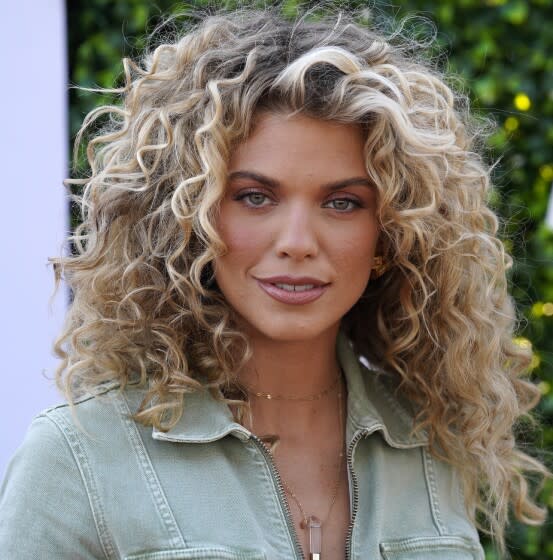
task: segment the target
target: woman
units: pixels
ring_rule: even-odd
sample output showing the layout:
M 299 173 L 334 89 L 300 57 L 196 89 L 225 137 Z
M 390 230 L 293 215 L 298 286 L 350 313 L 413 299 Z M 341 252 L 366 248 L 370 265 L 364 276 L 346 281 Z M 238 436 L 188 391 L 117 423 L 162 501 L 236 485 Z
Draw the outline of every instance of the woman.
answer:
M 54 260 L 58 280 L 63 276 L 75 293 L 66 326 L 55 347 L 62 360 L 57 379 L 70 404 L 49 409 L 36 419 L 10 467 L 1 495 L 0 547 L 10 557 L 169 559 L 175 558 L 361 559 L 484 558 L 475 526 L 489 532 L 502 547 L 509 506 L 523 523 L 540 524 L 545 514 L 532 500 L 524 474 L 547 474 L 542 465 L 515 447 L 512 425 L 537 403 L 538 390 L 521 377 L 529 365 L 528 352 L 512 343 L 514 313 L 504 273 L 510 262 L 496 236 L 497 219 L 485 203 L 490 171 L 472 147 L 481 134 L 468 113 L 464 99 L 454 94 L 436 71 L 417 61 L 416 45 L 395 45 L 346 16 L 289 22 L 272 10 L 223 13 L 206 18 L 175 42 L 162 43 L 138 65 L 126 60 L 121 105 L 98 108 L 86 118 L 78 140 L 104 114 L 112 118 L 88 143 L 89 178 L 69 181 L 82 186 L 83 221 L 72 238 L 76 254 Z

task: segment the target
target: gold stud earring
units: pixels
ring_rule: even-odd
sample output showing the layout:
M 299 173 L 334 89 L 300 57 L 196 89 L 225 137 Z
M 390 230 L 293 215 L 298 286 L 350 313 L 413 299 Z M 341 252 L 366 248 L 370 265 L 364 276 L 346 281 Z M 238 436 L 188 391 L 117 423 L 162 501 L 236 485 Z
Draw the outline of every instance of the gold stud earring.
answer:
M 378 278 L 386 272 L 388 268 L 388 264 L 384 262 L 384 261 L 382 256 L 376 256 L 373 258 L 373 262 L 371 270 L 372 271 L 371 278 Z

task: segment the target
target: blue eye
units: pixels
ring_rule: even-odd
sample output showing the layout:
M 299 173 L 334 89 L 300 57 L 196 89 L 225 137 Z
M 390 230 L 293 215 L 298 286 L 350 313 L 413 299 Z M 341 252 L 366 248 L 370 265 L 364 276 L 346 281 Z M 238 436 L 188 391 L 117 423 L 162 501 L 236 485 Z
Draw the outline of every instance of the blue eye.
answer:
M 249 191 L 247 192 L 240 193 L 234 197 L 235 200 L 244 202 L 246 206 L 254 208 L 257 207 L 262 207 L 268 205 L 265 203 L 271 200 L 266 194 L 258 191 Z
M 267 196 L 261 193 L 253 192 L 254 193 L 249 193 L 243 198 L 246 198 L 252 205 L 256 206 L 260 206 L 264 203 L 267 198 Z
M 362 205 L 358 201 L 348 198 L 336 198 L 329 201 L 326 205 L 337 211 L 342 212 L 349 212 L 355 209 L 360 207 Z

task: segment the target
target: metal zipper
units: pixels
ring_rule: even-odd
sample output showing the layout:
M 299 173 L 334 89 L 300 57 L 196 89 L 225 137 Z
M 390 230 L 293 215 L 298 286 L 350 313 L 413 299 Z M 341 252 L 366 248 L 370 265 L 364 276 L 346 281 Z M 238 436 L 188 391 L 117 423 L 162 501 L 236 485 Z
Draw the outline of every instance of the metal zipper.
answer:
M 281 478 L 279 473 L 275 465 L 272 457 L 261 440 L 251 433 L 251 438 L 262 453 L 270 469 L 273 478 L 276 482 L 279 500 L 284 511 L 288 529 L 292 537 L 297 557 L 303 560 L 305 560 L 292 519 L 292 517 L 288 502 L 286 498 Z
M 364 436 L 366 436 L 370 433 L 369 430 L 361 430 L 356 432 L 347 450 L 347 459 L 348 471 L 351 476 L 353 492 L 352 508 L 346 541 L 345 558 L 347 560 L 351 560 L 351 542 L 354 522 L 357 514 L 358 504 L 358 483 L 357 476 L 354 471 L 353 464 L 353 456 L 356 447 L 360 439 Z

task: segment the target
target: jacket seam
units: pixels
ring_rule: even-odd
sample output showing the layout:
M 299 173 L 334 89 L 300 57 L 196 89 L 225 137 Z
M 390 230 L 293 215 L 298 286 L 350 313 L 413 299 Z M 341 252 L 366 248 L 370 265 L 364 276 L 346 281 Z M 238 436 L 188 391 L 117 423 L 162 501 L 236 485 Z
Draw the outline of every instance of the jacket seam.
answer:
M 126 433 L 144 474 L 148 488 L 152 497 L 158 513 L 169 535 L 170 541 L 170 545 L 174 548 L 186 547 L 188 546 L 179 528 L 148 453 L 134 421 L 130 418 L 131 412 L 127 402 L 122 394 L 114 395 L 114 399 L 121 414 L 121 419 L 126 429 Z
M 86 454 L 78 438 L 64 418 L 58 411 L 53 409 L 43 416 L 48 418 L 57 428 L 62 434 L 68 444 L 73 458 L 79 471 L 88 499 L 91 512 L 95 523 L 95 527 L 98 538 L 106 559 L 115 559 L 115 547 L 106 524 L 104 512 L 95 485 L 93 477 Z
M 92 392 L 88 392 L 82 395 L 73 401 L 72 400 L 72 405 L 77 405 L 85 403 L 96 398 L 96 397 L 104 395 L 120 387 L 120 383 L 112 381 L 110 382 L 104 383 L 95 388 Z M 61 409 L 70 408 L 71 404 L 68 402 L 61 402 L 63 403 L 56 404 L 45 409 L 42 414 L 46 414 Z
M 447 532 L 442 520 L 439 504 L 437 484 L 433 458 L 426 447 L 422 449 L 424 470 L 425 478 L 430 500 L 431 511 L 433 522 L 440 536 L 444 536 Z
M 279 492 L 278 483 L 273 474 L 268 460 L 251 438 L 250 441 L 245 443 L 249 447 L 255 461 L 257 455 L 257 461 L 262 467 L 267 475 L 262 479 L 267 488 L 266 497 L 272 502 L 273 506 L 280 516 L 280 522 L 279 531 L 288 542 L 293 551 L 296 546 L 293 537 L 288 527 L 287 514 L 279 496 Z
M 359 431 L 365 432 L 367 436 L 374 434 L 376 432 L 381 432 L 384 442 L 390 447 L 394 449 L 405 450 L 426 446 L 428 445 L 425 441 L 402 440 L 392 435 L 384 423 L 376 419 L 372 424 L 362 423 L 354 419 L 351 419 L 351 424 L 354 432 Z
M 482 550 L 480 545 L 471 539 L 455 535 L 443 535 L 438 537 L 414 537 L 381 542 L 379 546 L 381 552 L 385 558 L 389 558 L 388 553 L 402 552 L 429 551 L 439 547 L 440 550 L 448 549 L 459 550 L 465 550 L 475 554 L 480 558 Z

